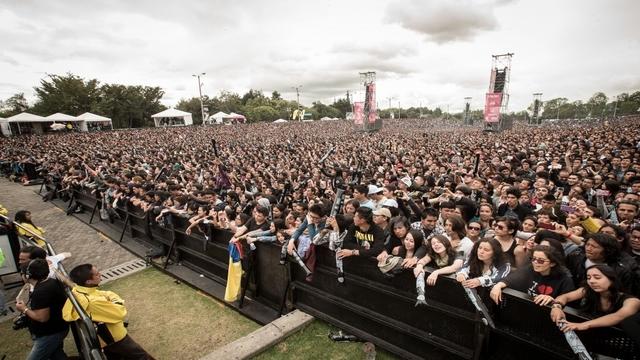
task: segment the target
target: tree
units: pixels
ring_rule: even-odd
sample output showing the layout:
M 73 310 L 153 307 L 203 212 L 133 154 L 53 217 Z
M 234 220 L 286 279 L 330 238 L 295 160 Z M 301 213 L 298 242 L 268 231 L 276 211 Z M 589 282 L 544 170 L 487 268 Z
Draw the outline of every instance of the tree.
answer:
M 65 113 L 74 116 L 90 111 L 95 108 L 100 100 L 100 90 L 98 80 L 92 79 L 87 81 L 68 72 L 66 75 L 49 75 L 47 79 L 41 79 L 40 86 L 34 87 L 35 92 L 38 99 L 32 110 L 35 113 L 41 115 L 49 115 L 58 112 Z
M 319 119 L 325 117 L 333 118 L 341 116 L 341 111 L 336 108 L 328 105 L 322 104 L 320 101 L 312 103 L 312 108 L 309 109 L 313 115 L 314 118 Z
M 181 99 L 175 107 L 176 109 L 191 113 L 193 116 L 193 120 L 194 124 L 201 124 L 203 119 L 202 119 L 200 99 L 197 97 L 193 97 L 189 99 Z M 203 98 L 203 104 L 207 104 L 209 99 L 206 95 Z
M 345 98 L 342 98 L 335 101 L 334 102 L 331 106 L 339 110 L 340 112 L 340 116 L 338 117 L 345 118 L 347 112 L 352 112 L 352 106 L 349 101 Z
M 167 108 L 159 102 L 165 92 L 160 87 L 127 86 L 118 84 L 105 84 L 100 88 L 101 96 L 100 101 L 95 108 L 94 112 L 110 117 L 115 128 L 121 128 L 151 126 L 152 122 L 150 116 Z
M 17 93 L 4 101 L 0 102 L 0 113 L 1 117 L 9 117 L 23 112 L 29 109 L 28 103 L 23 93 Z
M 274 100 L 280 100 L 282 99 L 281 94 L 277 91 L 274 90 L 272 93 L 271 99 Z
M 278 111 L 270 106 L 255 106 L 257 107 L 252 107 L 247 110 L 246 114 L 247 118 L 250 122 L 269 121 L 273 121 L 278 118 Z

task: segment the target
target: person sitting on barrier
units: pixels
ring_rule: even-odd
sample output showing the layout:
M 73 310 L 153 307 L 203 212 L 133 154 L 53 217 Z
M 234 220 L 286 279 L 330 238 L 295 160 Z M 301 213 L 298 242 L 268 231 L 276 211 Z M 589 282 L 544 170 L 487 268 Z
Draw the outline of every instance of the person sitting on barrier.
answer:
M 640 299 L 621 292 L 617 280 L 617 274 L 612 268 L 606 265 L 592 265 L 587 270 L 586 283 L 581 287 L 573 291 L 558 296 L 552 304 L 550 316 L 552 321 L 564 324 L 560 327 L 563 332 L 574 330 L 582 331 L 594 328 L 615 326 L 619 324 L 629 337 L 633 339 L 640 345 L 640 313 Z M 581 312 L 593 319 L 580 323 L 567 322 L 563 307 L 578 300 L 582 300 Z
M 637 263 L 629 256 L 623 256 L 620 250 L 618 242 L 613 236 L 603 233 L 587 234 L 585 245 L 581 250 L 574 252 L 567 257 L 567 264 L 570 271 L 577 286 L 583 283 L 586 278 L 586 268 L 595 264 L 606 264 L 613 268 L 617 275 L 621 290 L 629 294 L 636 296 L 640 296 L 640 270 Z
M 362 205 L 356 210 L 356 214 L 353 218 L 353 225 L 350 226 L 344 240 L 342 249 L 337 254 L 340 259 L 346 258 L 352 256 L 375 257 L 381 253 L 384 248 L 384 234 L 380 228 L 373 223 L 373 214 L 371 209 Z
M 575 288 L 568 272 L 563 265 L 562 256 L 557 250 L 548 246 L 539 245 L 533 248 L 533 255 L 531 261 L 532 265 L 524 267 L 512 272 L 505 278 L 494 286 L 489 294 L 496 304 L 502 302 L 502 289 L 507 287 L 524 292 L 533 297 L 534 302 L 542 306 L 550 304 L 556 296 L 570 291 Z
M 95 266 L 90 264 L 84 264 L 74 267 L 69 274 L 71 279 L 76 285 L 72 290 L 73 295 L 95 325 L 100 344 L 107 359 L 136 359 L 145 360 L 154 359 L 146 351 L 129 336 L 124 322 L 127 315 L 127 311 L 123 299 L 115 293 L 98 289 L 101 279 L 101 274 Z M 80 318 L 71 301 L 67 300 L 61 312 L 63 319 L 69 322 L 75 321 Z
M 14 219 L 15 222 L 21 225 L 21 227 L 17 227 L 17 231 L 19 235 L 28 238 L 32 239 L 37 245 L 44 248 L 46 245 L 45 241 L 41 240 L 44 235 L 45 231 L 44 229 L 34 224 L 31 217 L 31 212 L 26 210 L 20 210 L 15 214 Z
M 418 260 L 414 269 L 414 275 L 417 277 L 424 277 L 424 266 L 429 266 L 436 269 L 427 278 L 426 283 L 431 286 L 435 285 L 439 275 L 447 275 L 457 272 L 462 266 L 464 262 L 462 252 L 456 252 L 448 238 L 443 235 L 437 235 L 427 240 L 425 245 L 426 254 Z
M 49 277 L 49 266 L 44 259 L 34 259 L 21 266 L 21 272 L 24 280 L 34 288 L 28 302 L 16 301 L 16 310 L 26 316 L 27 324 L 33 340 L 33 346 L 27 360 L 48 359 L 67 359 L 63 349 L 63 342 L 68 332 L 69 326 L 62 318 L 61 314 L 66 298 L 62 284 L 58 281 Z
M 508 275 L 511 269 L 510 264 L 506 261 L 501 247 L 497 240 L 489 238 L 485 238 L 475 243 L 471 251 L 470 255 L 462 269 L 456 275 L 456 280 L 461 283 L 464 287 L 470 288 L 483 287 L 490 288 Z

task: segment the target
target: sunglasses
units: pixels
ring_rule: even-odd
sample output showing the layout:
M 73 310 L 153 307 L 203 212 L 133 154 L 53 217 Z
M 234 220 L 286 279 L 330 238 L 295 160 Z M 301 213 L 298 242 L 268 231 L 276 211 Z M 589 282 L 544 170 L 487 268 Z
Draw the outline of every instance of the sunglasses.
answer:
M 541 265 L 549 261 L 548 259 L 539 258 L 535 258 L 535 257 L 531 259 L 532 263 L 540 264 Z
M 468 227 L 469 231 L 470 230 L 480 231 L 482 229 L 479 227 Z

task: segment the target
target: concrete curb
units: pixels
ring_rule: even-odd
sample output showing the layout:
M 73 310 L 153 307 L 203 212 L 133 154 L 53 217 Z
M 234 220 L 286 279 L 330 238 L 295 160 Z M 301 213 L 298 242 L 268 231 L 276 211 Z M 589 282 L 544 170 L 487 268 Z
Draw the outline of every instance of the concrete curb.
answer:
M 219 360 L 217 359 L 235 360 L 248 359 L 268 349 L 290 335 L 300 330 L 315 319 L 313 317 L 299 310 L 294 311 L 275 320 L 259 329 L 216 350 L 201 358 L 201 360 Z

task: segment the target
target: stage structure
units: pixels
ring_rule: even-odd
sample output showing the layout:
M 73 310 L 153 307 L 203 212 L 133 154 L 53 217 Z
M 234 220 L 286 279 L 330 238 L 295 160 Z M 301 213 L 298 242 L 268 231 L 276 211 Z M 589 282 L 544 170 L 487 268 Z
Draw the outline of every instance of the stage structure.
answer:
M 354 103 L 354 111 L 355 115 L 354 124 L 356 128 L 366 131 L 378 131 L 382 126 L 382 120 L 378 118 L 377 113 L 376 90 L 376 72 L 364 72 L 360 74 L 360 78 L 365 88 L 365 98 L 360 111 L 359 103 Z
M 509 84 L 510 80 L 511 64 L 513 53 L 509 53 L 498 55 L 492 55 L 492 66 L 490 82 L 488 93 L 486 94 L 484 115 L 485 131 L 499 131 L 511 128 L 511 122 L 501 118 L 501 115 L 506 113 L 508 107 L 509 95 Z
M 540 125 L 541 123 L 540 111 L 542 107 L 543 103 L 541 99 L 542 95 L 542 93 L 534 93 L 533 95 L 534 99 L 533 104 L 531 115 L 529 123 L 531 125 Z
M 470 102 L 472 98 L 470 97 L 465 97 L 464 100 L 465 100 L 464 113 L 464 125 L 473 125 L 473 119 L 471 115 L 470 108 Z

